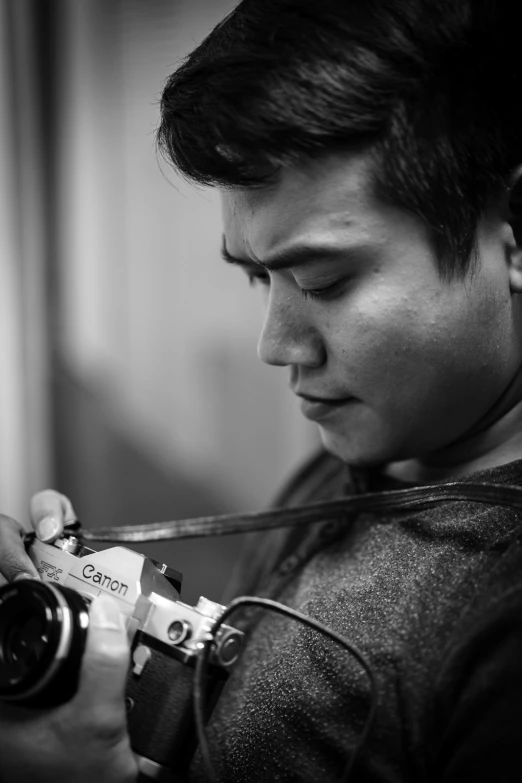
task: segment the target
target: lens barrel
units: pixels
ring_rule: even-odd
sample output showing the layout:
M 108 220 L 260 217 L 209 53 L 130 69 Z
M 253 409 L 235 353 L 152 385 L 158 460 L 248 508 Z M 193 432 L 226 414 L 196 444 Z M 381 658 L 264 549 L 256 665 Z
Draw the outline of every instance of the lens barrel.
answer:
M 69 700 L 76 693 L 88 626 L 88 604 L 79 593 L 68 588 L 33 579 L 26 579 L 0 588 L 0 700 L 38 707 L 56 706 Z

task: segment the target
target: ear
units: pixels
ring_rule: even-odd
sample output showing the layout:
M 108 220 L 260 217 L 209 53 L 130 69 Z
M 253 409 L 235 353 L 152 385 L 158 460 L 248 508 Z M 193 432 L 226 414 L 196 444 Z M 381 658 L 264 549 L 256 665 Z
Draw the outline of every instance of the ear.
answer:
M 512 231 L 513 240 L 509 249 L 509 270 L 510 286 L 513 293 L 522 293 L 522 164 L 511 171 L 508 182 L 508 214 L 507 219 Z

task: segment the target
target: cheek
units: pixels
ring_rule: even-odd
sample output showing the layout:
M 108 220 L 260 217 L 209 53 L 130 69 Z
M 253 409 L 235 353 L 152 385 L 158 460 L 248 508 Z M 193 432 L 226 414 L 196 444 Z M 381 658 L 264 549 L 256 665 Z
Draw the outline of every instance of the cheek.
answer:
M 490 402 L 504 382 L 505 369 L 499 344 L 505 342 L 506 327 L 503 321 L 503 307 L 492 296 L 472 301 L 463 291 L 445 295 L 438 293 L 422 298 L 419 293 L 373 296 L 360 302 L 350 313 L 350 321 L 332 333 L 332 359 L 339 362 L 338 369 L 344 376 L 352 392 L 370 405 L 389 408 L 396 415 L 436 405 L 445 416 L 456 410 L 470 397 L 481 404 Z
M 505 388 L 513 364 L 498 359 L 502 354 L 497 341 L 491 337 L 491 330 L 498 336 L 505 332 L 497 312 L 490 308 L 472 311 L 464 299 L 450 307 L 425 301 L 422 307 L 413 306 L 405 296 L 392 303 L 389 296 L 384 307 L 356 307 L 343 327 L 332 331 L 329 358 L 331 375 L 337 383 L 336 391 L 342 390 L 355 395 L 361 403 L 347 409 L 344 418 L 325 422 L 321 429 L 325 447 L 352 464 L 376 464 L 433 452 L 456 440 L 469 430 L 492 405 Z

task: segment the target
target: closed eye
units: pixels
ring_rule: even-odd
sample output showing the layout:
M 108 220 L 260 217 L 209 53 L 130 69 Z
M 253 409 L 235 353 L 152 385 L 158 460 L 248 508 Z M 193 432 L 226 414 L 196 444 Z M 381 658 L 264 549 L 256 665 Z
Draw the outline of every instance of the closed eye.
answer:
M 302 294 L 305 299 L 320 300 L 328 300 L 334 298 L 342 293 L 342 283 L 346 281 L 341 280 L 321 288 L 313 289 L 308 289 L 300 288 Z
M 336 298 L 336 296 L 341 294 L 345 280 L 340 280 L 329 285 L 314 289 L 306 289 L 299 286 L 299 289 L 304 299 L 317 300 L 328 300 Z M 262 269 L 248 267 L 245 271 L 251 286 L 261 285 L 264 286 L 270 286 L 270 276 L 268 272 Z
M 299 290 L 304 299 L 318 300 L 322 300 L 326 301 L 331 300 L 342 294 L 347 278 L 341 278 L 341 279 L 320 288 L 304 288 L 298 285 Z M 250 286 L 260 285 L 264 287 L 269 287 L 271 282 L 269 271 L 259 265 L 254 265 L 241 263 L 239 264 L 247 276 Z

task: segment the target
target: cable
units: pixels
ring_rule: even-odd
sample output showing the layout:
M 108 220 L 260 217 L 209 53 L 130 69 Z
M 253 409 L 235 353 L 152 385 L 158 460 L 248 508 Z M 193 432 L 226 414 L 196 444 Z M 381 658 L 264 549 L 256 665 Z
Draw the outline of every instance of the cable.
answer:
M 367 737 L 375 713 L 377 702 L 377 689 L 375 677 L 370 665 L 360 651 L 353 645 L 337 633 L 315 620 L 299 612 L 272 600 L 254 597 L 245 596 L 234 599 L 226 608 L 221 616 L 213 625 L 208 636 L 203 642 L 202 648 L 196 662 L 193 693 L 194 715 L 199 745 L 205 766 L 211 783 L 219 783 L 210 754 L 206 733 L 204 716 L 205 708 L 205 687 L 204 683 L 208 659 L 216 633 L 225 620 L 240 606 L 256 605 L 299 621 L 331 638 L 350 652 L 364 669 L 370 681 L 371 691 L 371 702 L 365 724 L 341 778 L 339 783 L 347 783 L 357 755 Z

